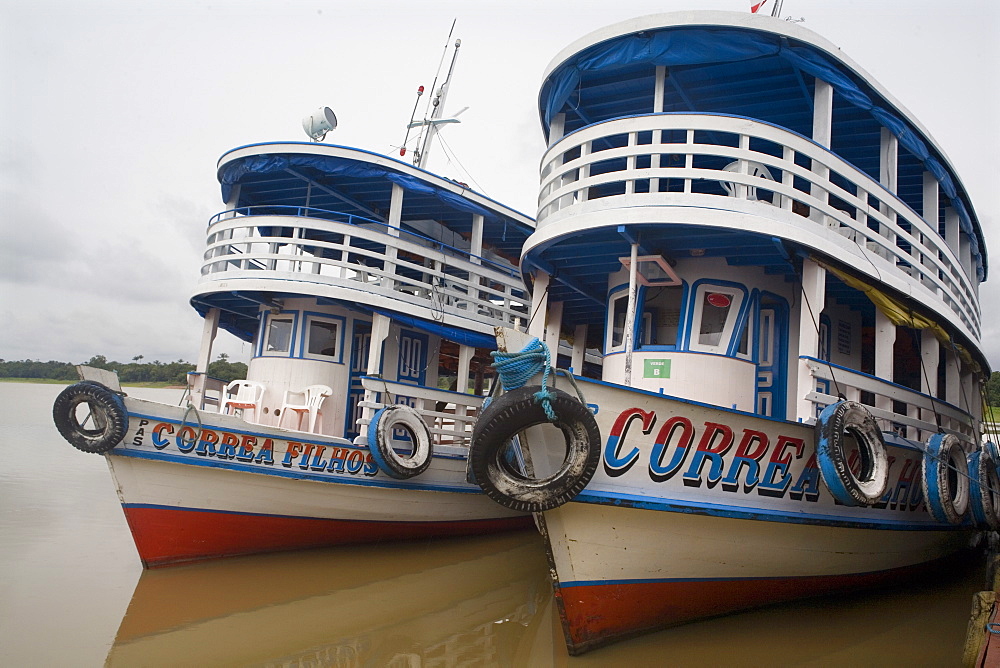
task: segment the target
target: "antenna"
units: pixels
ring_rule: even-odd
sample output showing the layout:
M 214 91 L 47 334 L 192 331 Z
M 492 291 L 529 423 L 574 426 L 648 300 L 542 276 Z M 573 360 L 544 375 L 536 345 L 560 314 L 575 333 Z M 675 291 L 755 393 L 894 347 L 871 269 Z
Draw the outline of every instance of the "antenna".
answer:
M 782 8 L 783 0 L 776 0 L 772 8 L 771 16 L 776 18 L 780 18 L 781 8 Z
M 312 141 L 317 142 L 322 141 L 327 133 L 333 130 L 337 127 L 337 119 L 332 110 L 328 107 L 321 107 L 316 111 L 309 115 L 303 118 L 302 124 L 305 131 Z
M 460 122 L 456 117 L 442 118 L 445 102 L 461 44 L 461 39 L 456 39 L 449 69 L 443 83 L 438 88 L 438 80 L 448 49 L 451 45 L 451 38 L 458 19 L 454 19 L 450 30 L 433 84 L 431 88 L 432 95 L 428 100 L 428 104 L 422 120 L 415 120 L 411 114 L 411 122 L 407 125 L 408 130 L 417 127 L 421 128 L 417 138 L 418 148 L 414 149 L 413 165 L 419 167 L 425 163 L 432 140 L 439 130 L 440 125 Z M 418 92 L 418 102 L 423 90 L 422 86 Z M 401 155 L 405 154 L 405 145 L 401 150 Z
M 419 85 L 417 92 L 417 96 L 411 115 L 410 121 L 407 126 L 407 130 L 404 141 L 400 147 L 400 157 L 405 156 L 406 150 L 406 146 L 410 133 L 410 129 L 414 127 L 414 120 L 416 113 L 417 107 L 419 104 L 420 98 L 423 94 L 425 89 L 423 85 Z

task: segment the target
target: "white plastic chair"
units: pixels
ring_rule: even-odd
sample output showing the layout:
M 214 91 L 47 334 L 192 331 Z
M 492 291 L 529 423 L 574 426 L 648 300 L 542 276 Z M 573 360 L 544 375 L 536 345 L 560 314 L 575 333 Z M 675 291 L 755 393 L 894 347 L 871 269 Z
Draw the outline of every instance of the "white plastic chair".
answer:
M 747 161 L 747 176 L 762 178 L 766 180 L 774 181 L 773 177 L 765 165 L 754 161 Z M 721 184 L 729 196 L 733 197 L 737 196 L 737 183 L 728 181 L 722 181 Z M 738 173 L 740 160 L 736 160 L 727 165 L 723 168 L 723 172 Z M 752 186 L 746 186 L 748 200 L 757 200 L 756 191 L 756 187 Z
M 256 382 L 244 380 L 234 380 L 227 385 L 225 392 L 226 399 L 223 404 L 222 412 L 228 414 L 238 409 L 246 420 L 246 410 L 253 410 L 253 419 L 248 421 L 257 422 L 258 412 L 265 390 L 265 385 Z
M 308 426 L 308 431 L 314 434 L 317 420 L 322 413 L 322 405 L 326 397 L 332 396 L 332 389 L 324 385 L 312 385 L 299 392 L 285 390 L 279 421 L 279 427 L 289 411 L 294 412 L 297 417 L 297 428 L 300 432 L 303 414 L 307 412 L 309 417 Z M 294 395 L 301 399 L 296 402 L 289 402 Z

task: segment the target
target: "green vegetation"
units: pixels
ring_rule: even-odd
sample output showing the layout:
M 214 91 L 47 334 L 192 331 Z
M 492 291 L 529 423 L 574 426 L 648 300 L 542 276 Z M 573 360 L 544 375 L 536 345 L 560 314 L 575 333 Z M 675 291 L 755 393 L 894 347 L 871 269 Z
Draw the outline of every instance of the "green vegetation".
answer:
M 136 355 L 131 363 L 108 361 L 105 356 L 97 355 L 82 364 L 116 372 L 121 383 L 133 385 L 163 386 L 170 385 L 186 385 L 186 373 L 196 370 L 194 365 L 180 360 L 168 363 L 157 361 L 142 364 L 143 355 Z M 0 359 L 0 381 L 19 380 L 34 382 L 72 382 L 78 379 L 76 365 L 65 362 L 51 361 L 45 362 L 28 360 L 16 361 L 7 361 Z M 226 354 L 222 352 L 217 360 L 208 366 L 208 375 L 228 383 L 232 380 L 246 378 L 247 366 L 242 363 L 229 361 Z
M 986 385 L 987 402 L 989 406 L 996 406 L 1000 407 L 1000 372 L 994 371 Z

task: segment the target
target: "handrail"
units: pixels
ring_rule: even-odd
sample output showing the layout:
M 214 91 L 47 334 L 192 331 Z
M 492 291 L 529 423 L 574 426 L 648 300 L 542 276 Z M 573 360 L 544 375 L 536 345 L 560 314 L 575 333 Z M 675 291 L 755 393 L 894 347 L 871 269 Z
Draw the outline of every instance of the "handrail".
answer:
M 367 399 L 377 394 L 391 395 L 391 403 L 399 403 L 400 398 L 406 398 L 428 424 L 428 428 L 436 445 L 444 443 L 464 447 L 468 447 L 472 429 L 484 400 L 482 396 L 407 384 L 388 380 L 372 376 L 361 376 L 361 382 L 366 392 L 366 399 L 359 403 L 365 409 L 364 416 L 358 420 L 358 429 L 362 435 L 366 434 L 371 415 L 387 404 L 387 397 L 382 396 L 380 400 Z M 439 403 L 456 406 L 453 413 L 439 411 L 435 409 Z M 434 408 L 427 408 L 427 404 L 432 404 Z
M 430 309 L 421 317 L 435 317 L 443 311 L 447 317 L 476 321 L 476 328 L 489 331 L 495 326 L 516 326 L 527 317 L 528 295 L 518 270 L 512 265 L 506 265 L 395 227 L 357 217 L 341 216 L 341 220 L 276 215 L 271 207 L 242 207 L 267 212 L 231 217 L 216 216 L 209 230 L 202 268 L 203 281 L 268 278 L 300 281 L 305 292 L 320 290 L 322 285 L 357 289 L 362 286 L 368 292 L 405 303 L 408 310 L 414 306 Z M 305 211 L 305 207 L 288 207 L 296 211 Z M 365 224 L 342 222 L 348 218 Z
M 971 439 L 974 431 L 974 417 L 968 412 L 941 399 L 871 375 L 809 356 L 802 355 L 798 359 L 807 365 L 813 379 L 837 384 L 848 399 L 858 400 L 861 392 L 868 392 L 876 396 L 875 406 L 869 408 L 875 417 L 932 434 L 942 429 Z M 839 397 L 816 390 L 807 394 L 804 398 L 819 406 L 826 406 L 838 401 Z M 897 413 L 891 410 L 893 401 L 904 403 L 908 410 L 914 410 L 916 415 Z M 923 411 L 931 415 L 922 415 Z M 888 405 L 880 408 L 879 404 Z
M 493 266 L 499 271 L 508 271 L 514 275 L 518 273 L 489 259 L 452 246 L 422 234 L 414 232 L 377 220 L 332 210 L 310 207 L 287 205 L 255 205 L 234 208 L 220 212 L 210 217 L 208 227 L 210 228 L 216 223 L 242 217 L 286 215 L 294 217 L 315 218 L 327 221 L 332 220 L 309 214 L 316 213 L 345 217 L 345 221 L 331 221 L 352 225 L 374 225 L 386 228 L 391 235 L 393 231 L 427 242 L 433 247 L 453 251 L 456 255 L 465 256 Z M 279 210 L 283 212 L 276 214 L 275 210 Z M 293 215 L 290 211 L 296 211 Z
M 635 116 L 596 123 L 569 134 L 548 148 L 542 160 L 539 196 L 538 230 L 557 212 L 560 218 L 584 207 L 616 206 L 614 197 L 624 194 L 631 204 L 653 204 L 660 200 L 678 203 L 678 198 L 726 197 L 721 186 L 713 190 L 707 184 L 727 182 L 735 184 L 736 198 L 746 200 L 748 187 L 773 192 L 773 217 L 791 215 L 798 203 L 808 208 L 808 220 L 836 231 L 875 257 L 891 262 L 932 290 L 976 338 L 981 333 L 981 314 L 973 281 L 965 270 L 958 251 L 949 246 L 934 224 L 929 223 L 890 191 L 823 146 L 784 128 L 747 118 L 723 115 L 670 113 Z M 748 176 L 744 164 L 757 161 L 775 172 L 775 181 Z M 682 192 L 660 192 L 655 185 L 664 180 L 682 184 Z M 615 186 L 615 194 L 592 196 L 593 187 Z M 739 161 L 741 170 L 722 172 L 724 162 Z M 676 156 L 677 166 L 663 166 L 667 156 Z M 847 211 L 830 203 L 830 195 L 840 201 Z M 717 164 L 705 164 L 706 157 L 723 160 Z M 736 140 L 719 144 L 721 134 Z M 764 148 L 780 155 L 762 152 Z M 797 164 L 796 157 L 808 165 Z

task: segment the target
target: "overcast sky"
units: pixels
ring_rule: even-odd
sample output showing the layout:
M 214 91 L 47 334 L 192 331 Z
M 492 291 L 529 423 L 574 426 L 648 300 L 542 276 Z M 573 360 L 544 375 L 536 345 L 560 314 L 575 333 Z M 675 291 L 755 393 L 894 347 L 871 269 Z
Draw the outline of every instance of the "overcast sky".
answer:
M 0 0 L 0 358 L 81 362 L 98 353 L 123 362 L 141 354 L 148 361 L 196 360 L 201 324 L 187 300 L 197 280 L 208 218 L 224 208 L 215 174 L 216 159 L 228 149 L 255 142 L 305 139 L 300 119 L 323 104 L 334 109 L 341 125 L 327 141 L 397 155 L 418 85 L 430 87 L 453 18 L 463 45 L 447 107 L 471 107 L 443 136 L 461 164 L 450 163 L 439 149 L 431 156 L 430 169 L 477 184 L 484 193 L 533 217 L 539 159 L 544 148 L 535 109 L 538 85 L 546 65 L 565 45 L 604 25 L 647 14 L 695 8 L 749 11 L 751 0 L 487 0 L 441 1 L 431 0 Z M 947 153 L 972 197 L 993 258 L 1000 258 L 1000 75 L 1000 4 L 993 0 L 785 0 L 782 17 L 805 18 L 804 26 L 826 37 L 875 77 L 923 123 Z M 984 346 L 993 369 L 1000 369 L 1000 268 L 997 264 L 983 288 Z M 249 348 L 221 332 L 218 350 L 246 360 Z

